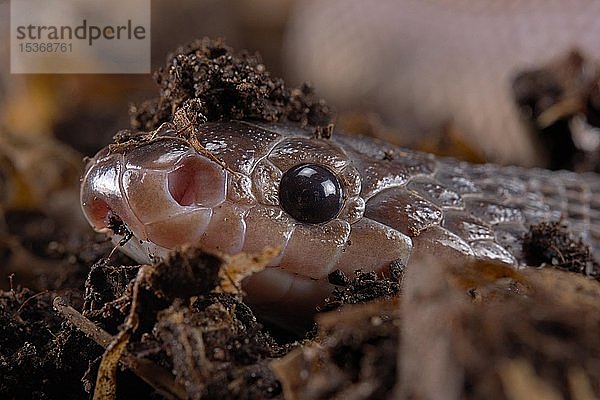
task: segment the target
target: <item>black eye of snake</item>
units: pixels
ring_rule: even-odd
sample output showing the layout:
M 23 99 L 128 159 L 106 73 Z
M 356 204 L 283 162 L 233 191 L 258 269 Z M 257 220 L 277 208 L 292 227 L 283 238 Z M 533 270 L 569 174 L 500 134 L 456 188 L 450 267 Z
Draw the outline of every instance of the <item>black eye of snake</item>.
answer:
M 315 224 L 324 223 L 336 217 L 342 206 L 342 188 L 335 174 L 326 167 L 314 164 L 302 164 L 293 167 L 283 174 L 279 188 L 279 199 L 282 209 L 295 219 L 301 222 Z

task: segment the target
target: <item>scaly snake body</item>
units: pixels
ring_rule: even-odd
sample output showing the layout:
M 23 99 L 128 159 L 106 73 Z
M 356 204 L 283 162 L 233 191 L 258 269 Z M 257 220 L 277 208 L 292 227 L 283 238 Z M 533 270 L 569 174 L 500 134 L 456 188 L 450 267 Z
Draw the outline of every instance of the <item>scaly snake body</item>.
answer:
M 476 258 L 497 260 L 517 266 L 522 264 L 521 241 L 530 224 L 563 219 L 598 253 L 600 244 L 600 176 L 491 165 L 475 165 L 403 149 L 368 138 L 334 133 L 331 139 L 314 138 L 310 131 L 281 125 L 230 122 L 226 123 L 208 123 L 198 126 L 197 137 L 205 151 L 201 154 L 185 140 L 176 136 L 173 127 L 165 124 L 155 132 L 155 139 L 125 153 L 104 149 L 89 162 L 82 184 L 81 197 L 84 212 L 95 230 L 108 230 L 110 216 L 118 216 L 136 237 L 126 244 L 125 250 L 140 261 L 147 261 L 149 254 L 163 256 L 168 250 L 187 243 L 204 249 L 228 253 L 257 252 L 268 246 L 279 246 L 281 252 L 268 269 L 250 277 L 246 286 L 251 301 L 265 305 L 277 303 L 280 308 L 321 301 L 329 289 L 325 277 L 336 268 L 350 274 L 357 268 L 380 271 L 396 259 L 408 264 L 416 255 L 427 253 L 438 257 L 459 259 Z M 280 207 L 278 193 L 281 176 L 292 167 L 305 163 L 321 165 L 332 171 L 341 184 L 343 195 L 341 211 L 332 220 L 319 224 L 299 223 Z

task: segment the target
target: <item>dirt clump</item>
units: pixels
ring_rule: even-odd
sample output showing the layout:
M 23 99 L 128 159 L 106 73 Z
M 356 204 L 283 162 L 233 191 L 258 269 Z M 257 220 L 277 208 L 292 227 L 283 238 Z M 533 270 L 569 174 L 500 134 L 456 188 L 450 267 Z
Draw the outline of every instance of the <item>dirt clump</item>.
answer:
M 333 114 L 331 110 L 323 100 L 316 97 L 311 86 L 306 83 L 297 88 L 288 89 L 282 79 L 272 77 L 258 55 L 243 51 L 236 53 L 221 40 L 212 40 L 205 38 L 184 45 L 168 56 L 166 64 L 154 73 L 154 77 L 159 87 L 160 96 L 130 109 L 132 128 L 147 131 L 156 130 L 162 123 L 171 121 L 176 109 L 183 107 L 189 100 L 196 99 L 201 105 L 199 112 L 209 121 L 225 121 L 235 119 L 248 119 L 269 122 L 295 122 L 305 126 L 325 126 L 332 122 Z

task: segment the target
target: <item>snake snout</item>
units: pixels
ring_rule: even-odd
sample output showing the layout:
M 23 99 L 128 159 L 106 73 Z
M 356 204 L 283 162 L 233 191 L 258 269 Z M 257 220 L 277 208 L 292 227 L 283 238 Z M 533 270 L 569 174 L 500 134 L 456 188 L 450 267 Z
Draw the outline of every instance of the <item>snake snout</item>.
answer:
M 80 195 L 82 208 L 85 216 L 95 230 L 103 232 L 114 229 L 115 221 L 127 221 L 127 224 L 133 226 L 138 223 L 132 214 L 122 194 L 119 182 L 123 166 L 123 160 L 121 155 L 117 154 L 111 155 L 100 154 L 91 161 L 82 180 L 81 191 Z

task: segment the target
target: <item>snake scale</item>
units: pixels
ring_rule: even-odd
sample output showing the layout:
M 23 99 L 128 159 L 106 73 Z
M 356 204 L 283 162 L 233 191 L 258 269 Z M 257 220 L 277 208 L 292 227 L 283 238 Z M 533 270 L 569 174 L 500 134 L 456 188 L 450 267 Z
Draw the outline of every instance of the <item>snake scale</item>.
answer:
M 563 219 L 597 254 L 600 248 L 600 175 L 498 166 L 493 164 L 475 165 L 396 147 L 371 138 L 334 133 L 331 138 L 317 138 L 312 131 L 283 125 L 232 121 L 198 125 L 196 137 L 201 145 L 199 150 L 177 134 L 174 126 L 165 123 L 151 135 L 154 139 L 132 150 L 103 149 L 89 162 L 81 186 L 82 207 L 89 222 L 97 230 L 107 232 L 116 243 L 123 237 L 110 231 L 110 220 L 118 217 L 136 237 L 125 244 L 123 250 L 141 262 L 148 262 L 149 255 L 164 256 L 169 250 L 187 243 L 208 250 L 233 254 L 241 251 L 259 252 L 268 246 L 281 247 L 280 255 L 270 262 L 270 267 L 248 278 L 244 283 L 250 302 L 267 307 L 313 307 L 330 292 L 327 275 L 338 268 L 348 274 L 359 268 L 368 271 L 383 271 L 394 259 L 408 265 L 419 254 L 429 254 L 446 259 L 491 259 L 518 266 L 523 265 L 522 239 L 530 224 Z M 293 205 L 280 193 L 284 190 L 294 192 L 308 182 L 309 190 L 300 189 L 300 203 Z M 333 203 L 322 203 L 315 188 L 332 197 Z M 304 222 L 303 213 L 312 213 L 313 221 Z

